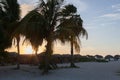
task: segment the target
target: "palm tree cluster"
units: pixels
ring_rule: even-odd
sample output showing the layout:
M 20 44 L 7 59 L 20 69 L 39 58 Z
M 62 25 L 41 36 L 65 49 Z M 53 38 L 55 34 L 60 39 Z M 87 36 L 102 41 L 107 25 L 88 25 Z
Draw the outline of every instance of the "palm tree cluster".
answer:
M 2 51 L 5 51 L 5 49 L 11 47 L 12 45 L 12 40 L 15 36 L 13 38 L 13 34 L 17 27 L 18 23 L 20 19 L 20 8 L 18 3 L 17 0 L 1 0 L 0 5 L 0 28 L 1 32 L 0 30 L 2 37 L 0 40 L 0 44 Z M 16 38 L 18 42 L 16 43 L 19 43 L 19 39 L 21 38 L 17 37 Z M 18 47 L 18 54 L 19 52 L 19 45 Z M 19 64 L 18 67 L 19 69 Z
M 18 22 L 20 18 L 20 14 L 19 3 L 18 5 L 17 0 L 10 0 L 12 1 L 8 0 L 1 0 L 0 5 L 0 36 L 1 34 L 0 38 L 1 36 L 0 41 L 0 51 L 5 51 L 5 49 L 11 47 L 12 45 L 12 34 L 15 30 L 17 27 L 16 27 Z
M 19 6 L 17 2 L 17 0 L 6 0 L 6 2 L 1 2 L 0 15 L 1 17 L 0 21 L 2 26 L 5 25 L 5 27 L 2 27 L 0 25 L 0 30 L 3 28 L 5 28 L 7 26 L 6 31 L 6 32 L 11 33 L 9 38 L 16 39 L 17 43 L 18 54 L 20 50 L 19 47 L 20 36 L 24 36 L 24 42 L 29 42 L 35 51 L 37 57 L 38 48 L 43 44 L 43 41 L 46 41 L 46 46 L 45 44 L 46 49 L 44 53 L 44 62 L 42 63 L 43 67 L 42 68 L 44 73 L 47 73 L 49 69 L 50 62 L 49 61 L 51 60 L 51 56 L 53 53 L 53 49 L 54 41 L 58 40 L 62 42 L 60 43 L 70 42 L 71 48 L 71 67 L 75 67 L 73 60 L 73 57 L 74 47 L 77 52 L 80 52 L 80 36 L 86 36 L 87 39 L 87 31 L 84 29 L 82 24 L 83 22 L 79 14 L 77 14 L 77 8 L 73 5 L 72 4 L 64 5 L 64 0 L 39 0 L 39 3 L 37 7 L 33 10 L 28 13 L 23 19 L 19 20 L 20 19 L 19 15 L 20 13 Z M 2 30 L 1 32 L 3 33 L 4 30 Z M 18 67 L 19 69 L 19 64 Z M 4 11 L 3 9 L 4 7 Z M 5 24 L 7 23 L 7 25 Z

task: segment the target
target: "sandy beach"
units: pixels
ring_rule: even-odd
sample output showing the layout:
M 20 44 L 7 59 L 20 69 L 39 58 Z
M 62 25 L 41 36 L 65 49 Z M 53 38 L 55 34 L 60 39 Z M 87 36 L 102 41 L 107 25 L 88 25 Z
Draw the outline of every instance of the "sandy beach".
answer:
M 118 73 L 120 70 L 120 61 L 113 61 L 111 62 L 105 63 L 91 62 L 77 63 L 76 65 L 80 67 L 81 68 L 66 68 L 53 70 L 52 69 L 48 75 L 41 75 L 42 70 L 39 70 L 37 66 L 34 66 L 22 65 L 20 70 L 16 70 L 12 69 L 16 66 L 6 66 L 0 67 L 0 80 L 120 80 L 120 74 Z M 67 66 L 70 64 L 61 64 L 58 66 Z

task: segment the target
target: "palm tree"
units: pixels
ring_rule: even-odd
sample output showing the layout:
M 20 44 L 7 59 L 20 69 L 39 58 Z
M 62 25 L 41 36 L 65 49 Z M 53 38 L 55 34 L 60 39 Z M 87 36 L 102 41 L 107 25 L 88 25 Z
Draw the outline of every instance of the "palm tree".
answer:
M 33 10 L 28 13 L 21 21 L 19 24 L 19 27 L 16 29 L 15 34 L 17 35 L 21 35 L 25 37 L 24 41 L 26 41 L 30 43 L 35 51 L 36 51 L 36 54 L 39 46 L 42 45 L 44 39 L 47 42 L 45 47 L 46 47 L 44 62 L 45 63 L 43 67 L 43 73 L 47 73 L 48 72 L 50 63 L 49 63 L 51 56 L 53 52 L 53 44 L 54 40 L 58 37 L 56 37 L 58 33 L 57 32 L 59 28 L 56 28 L 59 26 L 64 24 L 62 23 L 68 24 L 69 26 L 68 20 L 72 20 L 70 19 L 72 18 L 74 14 L 72 13 L 76 13 L 76 8 L 70 8 L 74 6 L 73 5 L 63 6 L 63 4 L 64 0 L 39 0 L 40 2 L 39 6 Z M 72 31 L 73 36 L 75 33 L 76 32 L 77 34 L 77 31 L 76 31 L 73 33 Z M 75 24 L 74 21 L 73 23 Z M 72 25 L 71 27 L 73 27 Z
M 0 41 L 0 52 L 4 52 L 5 50 L 6 49 L 10 47 L 11 47 L 12 44 L 11 41 L 10 37 L 7 31 L 6 30 L 5 23 L 4 25 L 4 20 L 6 16 L 6 14 L 4 10 L 4 5 L 3 7 L 4 3 L 2 2 L 0 2 L 0 38 L 1 36 Z
M 5 30 L 8 34 L 12 46 L 12 42 L 13 34 L 14 30 L 17 28 L 18 22 L 20 18 L 20 10 L 19 5 L 17 1 L 18 0 L 5 0 L 1 2 L 3 6 L 3 7 L 1 8 L 5 10 L 1 13 L 4 13 L 4 17 L 2 19 L 2 23 L 5 29 Z M 19 50 L 19 45 L 20 37 L 16 37 L 17 43 L 18 55 L 18 57 L 20 53 Z M 17 67 L 19 70 L 19 64 L 18 62 Z
M 70 40 L 71 49 L 70 53 L 71 51 L 71 62 L 70 67 L 76 67 L 74 63 L 74 58 L 73 60 L 74 53 L 74 49 L 73 51 L 74 47 L 77 53 L 78 52 L 79 54 L 80 50 L 80 36 L 86 36 L 87 39 L 88 36 L 87 31 L 83 28 L 82 24 L 83 22 L 80 16 L 78 15 L 73 15 L 71 18 L 66 20 L 57 27 L 58 29 L 56 30 L 59 30 L 55 32 L 57 32 L 57 36 L 59 40 L 63 43 L 65 43 L 65 41 L 69 42 Z M 75 7 L 73 6 L 72 6 L 73 8 Z
M 14 31 L 17 27 L 18 23 L 20 19 L 20 8 L 18 3 L 17 0 L 6 0 L 6 1 L 8 5 L 8 10 L 7 11 L 10 17 L 10 23 L 11 21 L 9 28 L 8 28 L 10 32 L 10 33 L 14 32 Z M 20 36 L 15 36 L 17 43 L 17 49 L 18 55 L 17 60 L 18 58 L 17 63 L 17 69 L 21 68 L 20 67 L 19 62 L 20 48 L 19 45 L 20 47 L 19 42 L 20 44 Z M 11 29 L 12 29 L 12 30 L 11 31 Z
M 7 32 L 5 30 L 1 24 L 0 25 L 0 53 L 3 52 L 5 52 L 5 49 L 10 48 L 12 44 L 11 40 L 12 42 L 12 40 L 9 36 Z
M 45 37 L 46 31 L 45 32 L 46 28 L 45 30 L 46 26 L 45 27 L 46 23 L 46 22 L 42 15 L 35 10 L 31 11 L 21 20 L 17 29 L 15 30 L 14 35 L 14 36 L 19 37 L 20 35 L 24 37 L 24 42 L 23 43 L 27 42 L 29 44 L 30 43 L 31 44 L 33 49 L 34 49 L 36 56 L 37 57 L 38 57 L 37 54 L 39 46 L 42 45 L 43 41 Z
M 49 29 L 48 34 L 46 37 L 46 41 L 47 41 L 45 56 L 46 54 L 45 63 L 46 63 L 44 72 L 48 72 L 48 64 L 49 64 L 48 62 L 49 58 L 53 52 L 53 42 L 55 39 L 56 37 L 57 39 L 56 35 L 58 30 L 57 30 L 58 28 L 57 27 L 62 25 L 63 26 L 64 26 L 63 22 L 64 23 L 69 25 L 68 20 L 73 20 L 71 19 L 74 15 L 75 12 L 76 14 L 76 9 L 77 11 L 76 7 L 72 6 L 74 5 L 68 5 L 63 7 L 65 8 L 61 8 L 62 4 L 64 0 L 47 0 L 49 1 L 45 4 L 46 3 L 42 0 L 41 0 L 42 2 L 42 3 L 38 9 L 41 9 L 41 5 L 43 9 L 43 10 L 40 11 L 44 14 L 44 15 L 47 20 L 48 24 L 48 31 Z M 75 26 L 76 23 L 71 21 L 73 23 L 71 27 Z M 77 29 L 73 32 L 77 35 L 78 32 L 76 31 Z M 73 33 L 71 34 L 75 35 Z M 64 35 L 63 33 L 62 37 Z M 75 19 L 74 21 L 76 21 Z M 59 26 L 58 24 L 59 22 Z

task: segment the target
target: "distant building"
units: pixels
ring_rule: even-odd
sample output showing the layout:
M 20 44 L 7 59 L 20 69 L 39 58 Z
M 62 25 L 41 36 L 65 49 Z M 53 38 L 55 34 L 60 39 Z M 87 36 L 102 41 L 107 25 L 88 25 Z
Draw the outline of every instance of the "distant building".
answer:
M 91 55 L 87 55 L 86 57 L 91 59 L 95 59 L 95 57 Z
M 120 55 L 115 55 L 114 58 L 115 61 L 118 61 L 120 59 Z
M 99 55 L 95 55 L 95 57 L 94 55 L 95 59 L 102 60 L 104 59 L 103 56 Z
M 106 57 L 105 55 L 105 60 L 110 61 L 114 61 L 114 57 L 111 55 L 107 55 Z

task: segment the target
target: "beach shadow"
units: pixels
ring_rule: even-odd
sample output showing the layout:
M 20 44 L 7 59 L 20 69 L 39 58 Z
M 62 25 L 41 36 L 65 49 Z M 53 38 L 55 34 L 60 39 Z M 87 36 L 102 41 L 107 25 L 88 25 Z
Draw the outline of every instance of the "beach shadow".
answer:
M 119 76 L 120 76 L 120 71 L 116 72 L 116 75 Z
M 73 67 L 67 66 L 61 66 L 59 67 L 58 68 L 58 69 L 62 69 L 71 68 L 81 68 L 78 66 Z

